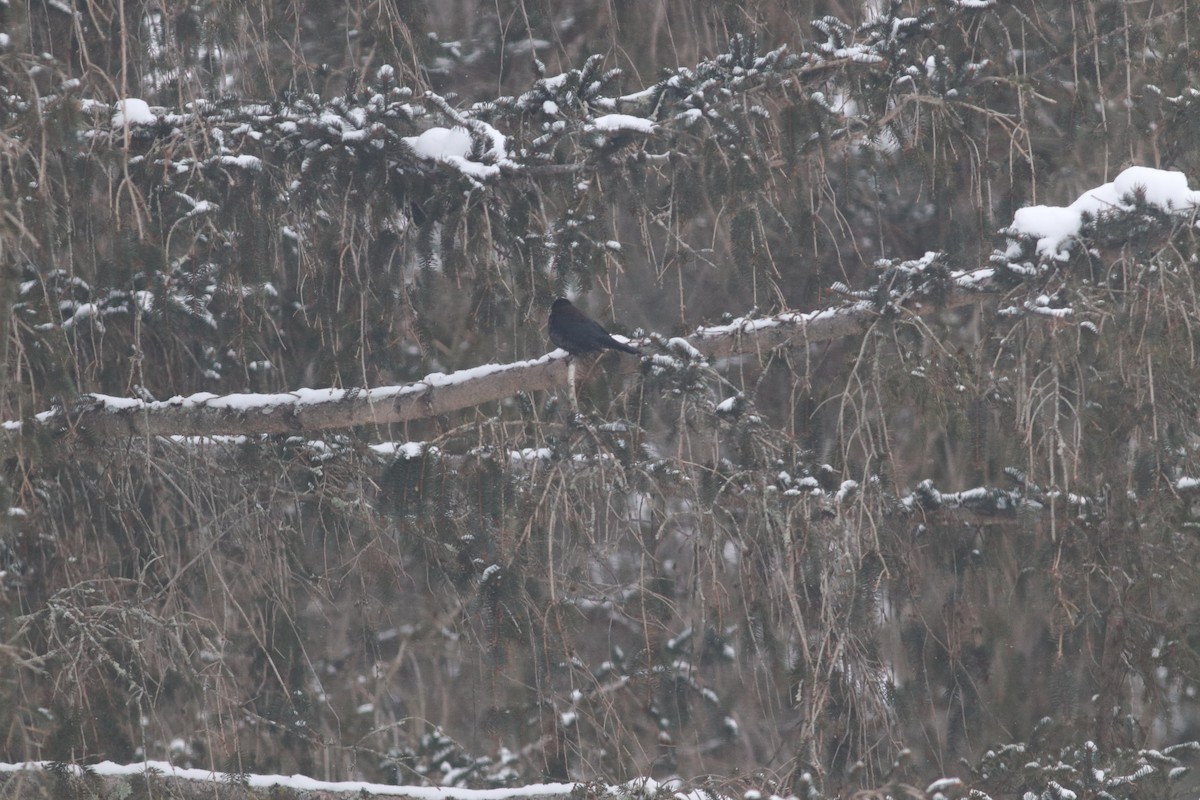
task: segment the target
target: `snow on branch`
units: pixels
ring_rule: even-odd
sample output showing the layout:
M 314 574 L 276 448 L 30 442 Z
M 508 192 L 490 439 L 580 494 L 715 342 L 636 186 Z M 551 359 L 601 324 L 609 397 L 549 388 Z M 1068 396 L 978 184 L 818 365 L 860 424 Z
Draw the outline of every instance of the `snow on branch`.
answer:
M 197 100 L 180 109 L 156 107 L 137 97 L 117 98 L 113 104 L 90 98 L 78 99 L 78 107 L 91 124 L 80 136 L 94 147 L 127 148 L 137 153 L 132 164 L 171 179 L 209 168 L 258 171 L 299 157 L 302 175 L 338 152 L 375 161 L 383 155 L 394 180 L 465 180 L 476 188 L 514 174 L 543 175 L 547 166 L 580 170 L 593 153 L 609 154 L 629 141 L 630 134 L 652 136 L 665 126 L 690 127 L 696 120 L 688 113 L 702 109 L 715 121 L 740 109 L 736 98 L 795 66 L 796 59 L 785 59 L 783 47 L 760 57 L 741 37 L 733 37 L 731 53 L 678 71 L 675 76 L 641 92 L 623 96 L 613 91 L 621 69 L 603 70 L 603 56 L 593 55 L 580 68 L 537 80 L 530 91 L 457 108 L 439 94 L 397 84 L 393 67 L 384 66 L 357 91 L 326 99 L 311 93 L 296 93 L 268 102 L 247 99 Z M 64 84 L 60 92 L 37 100 L 44 114 L 79 91 L 75 84 Z M 569 163 L 563 163 L 558 143 L 571 140 Z
M 435 416 L 497 400 L 522 392 L 550 389 L 566 380 L 566 353 L 556 351 L 538 359 L 507 364 L 491 364 L 451 373 L 433 373 L 414 384 L 366 389 L 299 389 L 288 393 L 215 395 L 205 392 L 158 402 L 93 394 L 84 395 L 69 408 L 57 408 L 35 415 L 36 422 L 52 428 L 78 429 L 100 439 L 135 436 L 238 434 L 242 435 L 309 432 L 373 424 L 387 424 Z M 7 422 L 4 427 L 12 431 L 14 423 Z
M 215 395 L 205 392 L 158 402 L 87 394 L 69 407 L 58 407 L 35 415 L 35 424 L 51 430 L 77 430 L 97 439 L 115 439 L 119 437 L 241 435 L 311 432 L 371 424 L 387 424 L 427 418 L 504 399 L 522 392 L 549 390 L 566 383 L 568 356 L 558 349 L 537 359 L 506 364 L 490 364 L 450 373 L 434 373 L 414 384 L 366 389 L 299 389 L 288 393 Z M 710 359 L 762 352 L 784 345 L 805 345 L 864 333 L 881 318 L 900 314 L 923 315 L 942 309 L 978 302 L 986 293 L 991 269 L 952 274 L 949 285 L 934 302 L 922 294 L 909 292 L 882 306 L 867 299 L 806 313 L 790 312 L 764 318 L 740 318 L 718 326 L 698 328 L 686 341 L 692 351 Z M 671 339 L 664 347 L 667 353 L 679 352 L 682 342 Z M 4 422 L 3 429 L 14 432 L 23 429 L 21 422 Z M 627 372 L 639 368 L 631 359 L 626 361 Z
M 522 800 L 529 798 L 568 798 L 577 787 L 575 783 L 547 783 L 508 788 L 486 789 L 470 789 L 447 786 L 402 786 L 356 781 L 323 781 L 302 775 L 234 774 L 195 768 L 181 768 L 164 761 L 147 761 L 139 763 L 123 764 L 107 761 L 85 767 L 48 761 L 0 764 L 0 774 L 32 774 L 49 773 L 105 779 L 112 781 L 133 776 L 218 785 L 240 784 L 247 789 L 289 789 L 310 796 L 376 796 L 406 797 L 415 800 Z
M 880 281 L 868 291 L 852 292 L 842 284 L 834 284 L 834 291 L 855 297 L 856 302 L 805 313 L 793 312 L 762 318 L 740 318 L 721 325 L 698 329 L 693 337 L 695 346 L 711 358 L 763 351 L 787 343 L 804 344 L 863 334 L 877 319 L 910 315 L 921 316 L 939 310 L 978 302 L 982 296 L 996 290 L 992 283 L 994 270 L 952 271 L 943 263 L 941 253 L 927 253 L 922 259 L 896 264 L 888 264 Z
M 971 303 L 1007 284 L 1033 279 L 1060 263 L 1073 242 L 1086 238 L 1099 217 L 1110 227 L 1126 222 L 1137 227 L 1122 231 L 1132 237 L 1148 224 L 1155 230 L 1193 216 L 1200 193 L 1190 191 L 1183 174 L 1134 167 L 1065 208 L 1041 206 L 1020 210 L 1006 233 L 1010 238 L 1008 248 L 993 255 L 993 268 L 964 272 L 951 270 L 942 253 L 931 253 L 910 262 L 880 262 L 876 284 L 859 292 L 838 284 L 832 288 L 852 301 L 807 313 L 790 312 L 764 317 L 749 316 L 698 329 L 687 339 L 655 341 L 662 351 L 649 358 L 648 370 L 680 353 L 689 358 L 689 348 L 709 360 L 761 352 L 785 345 L 803 345 L 863 334 L 881 318 L 898 318 Z M 279 394 L 235 394 L 221 397 L 204 393 L 157 402 L 87 394 L 69 407 L 59 407 L 38 414 L 34 421 L 47 429 L 77 429 L 104 440 L 128 436 L 301 433 L 372 424 L 386 424 L 430 417 L 501 400 L 521 392 L 547 390 L 566 384 L 566 355 L 558 351 L 530 361 L 485 365 L 449 374 L 435 373 L 412 385 L 363 389 L 305 389 Z M 999 312 L 1063 320 L 1074 311 L 1062 298 L 1041 295 Z M 504 138 L 479 125 L 471 132 L 490 141 L 489 160 L 499 160 Z M 137 120 L 142 111 L 125 105 L 121 111 Z M 22 429 L 21 422 L 9 421 L 2 426 L 10 432 Z M 454 146 L 466 153 L 466 135 Z M 638 368 L 629 360 L 626 371 Z
M 1007 249 L 994 258 L 1021 273 L 1017 262 L 1024 261 L 1026 272 L 1034 269 L 1032 260 L 1044 265 L 1067 261 L 1076 245 L 1083 239 L 1116 239 L 1126 241 L 1155 227 L 1157 223 L 1173 224 L 1180 218 L 1191 218 L 1200 204 L 1200 191 L 1189 190 L 1187 175 L 1181 172 L 1134 166 L 1123 170 L 1113 181 L 1086 191 L 1067 207 L 1039 205 L 1016 210 L 1012 225 L 1000 231 L 1009 238 Z
M 837 33 L 838 46 L 824 45 L 810 52 L 790 54 L 785 46 L 761 52 L 754 37 L 731 36 L 727 52 L 686 67 L 677 67 L 655 84 L 630 92 L 620 92 L 621 69 L 604 69 L 604 55 L 590 55 L 580 67 L 550 77 L 538 62 L 539 76 L 528 91 L 457 107 L 437 93 L 399 84 L 395 68 L 384 64 L 355 90 L 327 99 L 313 93 L 289 93 L 272 100 L 231 97 L 190 102 L 181 108 L 158 107 L 138 97 L 80 98 L 80 82 L 67 80 L 54 93 L 15 102 L 20 110 L 35 107 L 45 116 L 64 104 L 77 107 L 89 124 L 78 135 L 89 147 L 123 149 L 135 154 L 129 166 L 180 184 L 201 170 L 262 172 L 292 161 L 300 166 L 301 178 L 339 152 L 377 164 L 382 158 L 392 178 L 400 181 L 467 182 L 474 188 L 501 183 L 506 175 L 538 176 L 585 169 L 598 156 L 608 156 L 633 141 L 656 136 L 655 154 L 676 153 L 673 133 L 703 124 L 726 146 L 744 149 L 747 126 L 771 114 L 765 106 L 744 101 L 747 94 L 765 89 L 827 84 L 834 68 L 878 69 L 901 37 L 847 29 Z M 903 20 L 885 27 L 907 30 Z M 831 120 L 841 119 L 841 112 L 830 111 Z

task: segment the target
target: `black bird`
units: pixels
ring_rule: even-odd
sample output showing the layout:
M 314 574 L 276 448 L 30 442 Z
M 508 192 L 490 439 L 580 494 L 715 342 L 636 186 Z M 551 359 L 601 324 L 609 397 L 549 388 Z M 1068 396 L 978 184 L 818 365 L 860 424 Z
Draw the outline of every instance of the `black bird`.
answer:
M 617 341 L 598 323 L 589 317 L 572 304 L 568 299 L 560 297 L 553 302 L 549 318 L 549 336 L 553 344 L 573 355 L 596 352 L 606 348 L 619 350 L 634 355 L 640 355 L 640 351 L 633 346 Z

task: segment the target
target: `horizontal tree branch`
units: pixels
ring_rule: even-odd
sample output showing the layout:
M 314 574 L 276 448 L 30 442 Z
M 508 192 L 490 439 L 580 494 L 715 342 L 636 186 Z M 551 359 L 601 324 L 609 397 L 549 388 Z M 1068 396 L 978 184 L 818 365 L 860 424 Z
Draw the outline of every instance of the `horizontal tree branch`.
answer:
M 568 356 L 560 349 L 539 358 L 507 364 L 491 364 L 451 373 L 435 373 L 414 384 L 366 389 L 303 389 L 281 394 L 236 394 L 221 396 L 203 393 L 158 402 L 87 394 L 69 408 L 58 408 L 36 415 L 35 422 L 45 428 L 77 431 L 95 439 L 176 435 L 188 436 L 305 433 L 370 424 L 380 425 L 427 418 L 493 402 L 524 392 L 549 390 L 566 384 Z M 807 313 L 792 312 L 756 319 L 741 319 L 719 326 L 699 328 L 691 336 L 667 342 L 687 351 L 689 345 L 707 359 L 765 352 L 782 345 L 806 345 L 864 333 L 882 317 L 874 302 L 861 301 Z M 901 314 L 921 316 L 943 309 L 975 303 L 992 293 L 991 269 L 956 274 L 952 287 L 934 302 L 926 298 L 909 298 L 891 306 Z M 625 372 L 636 371 L 638 363 L 626 358 Z M 4 423 L 6 430 L 20 430 L 20 423 Z
M 475 790 L 455 787 L 386 785 L 361 781 L 324 781 L 301 775 L 292 776 L 225 773 L 195 768 L 181 768 L 164 761 L 123 764 L 107 761 L 85 767 L 74 764 L 43 762 L 0 763 L 0 774 L 32 797 L 62 796 L 65 789 L 69 794 L 92 794 L 99 787 L 104 796 L 114 795 L 124 786 L 127 795 L 130 782 L 136 781 L 152 790 L 150 794 L 174 798 L 253 797 L 276 797 L 280 793 L 296 793 L 315 800 L 360 797 L 365 795 L 407 798 L 416 800 L 568 800 L 581 786 L 573 783 L 546 783 L 507 789 Z

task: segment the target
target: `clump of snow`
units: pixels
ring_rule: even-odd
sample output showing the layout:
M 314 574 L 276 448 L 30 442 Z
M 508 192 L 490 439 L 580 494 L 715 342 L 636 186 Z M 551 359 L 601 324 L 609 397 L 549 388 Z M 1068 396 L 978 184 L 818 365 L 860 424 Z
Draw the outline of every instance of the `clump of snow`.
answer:
M 504 136 L 492 126 L 481 123 L 478 131 L 489 140 L 490 146 L 487 152 L 497 163 L 487 164 L 469 160 L 473 147 L 471 135 L 465 128 L 458 126 L 452 128 L 432 127 L 416 137 L 404 137 L 403 141 L 411 147 L 421 157 L 451 165 L 469 177 L 480 180 L 498 175 L 500 171 L 499 163 L 508 162 Z
M 464 158 L 470 154 L 472 147 L 472 142 L 469 134 L 464 128 L 458 127 L 450 128 L 434 127 L 425 131 L 416 137 L 406 137 L 402 140 L 410 146 L 419 156 L 436 160 L 443 160 L 448 157 L 455 156 Z
M 249 170 L 260 170 L 262 167 L 261 159 L 255 156 L 242 154 L 244 155 L 223 155 L 216 157 L 222 165 L 236 167 Z
M 1127 210 L 1131 207 L 1125 198 L 1143 191 L 1146 202 L 1165 210 L 1182 211 L 1200 204 L 1200 192 L 1189 190 L 1186 176 L 1182 173 L 1143 167 L 1130 167 L 1122 172 L 1115 180 L 1088 191 L 1067 207 L 1037 205 L 1020 209 L 1015 213 L 1013 223 L 1006 232 L 1011 236 L 1029 236 L 1037 239 L 1036 253 L 1059 260 L 1068 258 L 1069 242 L 1080 233 L 1084 213 L 1094 217 L 1105 211 Z M 1014 259 L 1020 256 L 1020 245 L 1014 240 L 1008 248 L 1007 256 Z
M 119 101 L 115 104 L 116 108 L 111 120 L 113 128 L 122 128 L 127 125 L 131 126 L 156 124 L 158 119 L 150 110 L 149 104 L 139 98 L 128 98 Z
M 673 337 L 668 341 L 667 346 L 672 350 L 696 362 L 701 362 L 705 360 L 703 353 L 693 346 L 687 339 L 680 337 Z
M 401 457 L 408 460 L 419 458 L 425 450 L 423 443 L 410 441 L 410 442 L 399 443 L 396 448 L 396 453 Z
M 68 330 L 81 323 L 86 320 L 93 319 L 98 321 L 99 307 L 94 303 L 82 303 L 76 307 L 72 316 L 64 321 L 62 325 L 62 330 Z
M 424 455 L 436 456 L 440 454 L 440 450 L 437 446 L 422 442 L 407 441 L 402 443 L 393 441 L 368 445 L 369 449 L 378 455 L 394 457 L 409 460 L 420 458 Z
M 596 118 L 590 125 L 586 126 L 585 130 L 622 131 L 632 131 L 644 133 L 653 133 L 656 129 L 655 124 L 650 120 L 640 117 L 624 114 L 608 114 Z
M 931 783 L 926 790 L 926 795 L 945 792 L 957 789 L 963 786 L 963 780 L 954 777 L 942 778 Z
M 509 451 L 510 459 L 515 463 L 537 461 L 550 461 L 554 453 L 548 448 L 524 448 L 518 451 Z

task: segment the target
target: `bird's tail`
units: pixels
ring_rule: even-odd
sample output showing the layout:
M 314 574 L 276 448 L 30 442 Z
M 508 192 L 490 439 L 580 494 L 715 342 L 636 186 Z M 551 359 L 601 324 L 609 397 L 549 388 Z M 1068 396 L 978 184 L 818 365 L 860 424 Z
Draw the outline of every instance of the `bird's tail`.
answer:
M 619 350 L 626 353 L 634 355 L 641 355 L 641 351 L 638 349 L 628 344 L 621 342 L 610 336 L 609 337 L 606 343 L 608 347 Z

